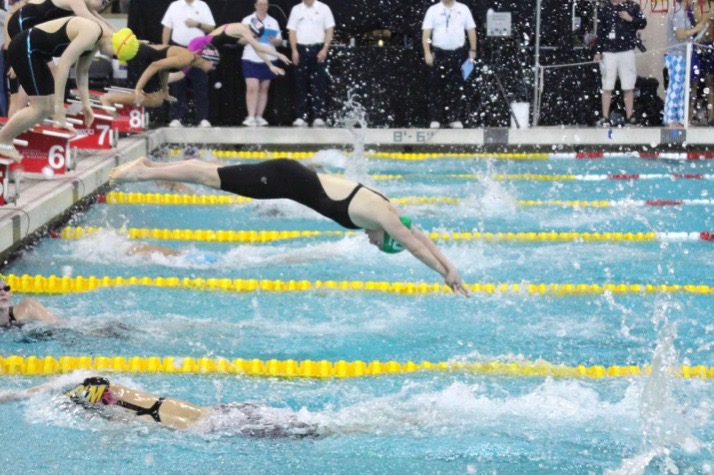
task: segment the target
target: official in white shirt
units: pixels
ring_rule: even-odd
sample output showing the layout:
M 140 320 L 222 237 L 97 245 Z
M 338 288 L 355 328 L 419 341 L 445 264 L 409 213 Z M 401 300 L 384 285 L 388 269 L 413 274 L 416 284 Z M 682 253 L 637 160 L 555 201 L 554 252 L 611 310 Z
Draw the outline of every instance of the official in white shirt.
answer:
M 431 128 L 439 128 L 444 118 L 452 128 L 463 128 L 461 116 L 463 108 L 461 104 L 464 97 L 464 82 L 461 70 L 462 63 L 468 58 L 475 59 L 477 50 L 477 39 L 473 15 L 467 6 L 454 0 L 443 0 L 433 5 L 427 10 L 422 26 L 422 43 L 426 65 L 431 66 L 431 78 L 429 96 L 429 116 Z M 467 54 L 465 46 L 467 35 L 470 47 Z
M 310 117 L 313 127 L 325 127 L 325 95 L 328 88 L 328 80 L 326 60 L 333 37 L 335 23 L 333 15 L 329 7 L 325 4 L 316 0 L 304 0 L 292 8 L 288 22 L 289 40 L 292 53 L 292 60 L 295 66 L 295 105 L 297 116 L 293 126 L 306 126 Z
M 267 103 L 270 83 L 276 76 L 251 45 L 246 45 L 243 51 L 242 60 L 242 69 L 246 84 L 246 106 L 248 114 L 242 125 L 251 127 L 269 125 L 263 116 Z M 255 0 L 255 12 L 243 18 L 242 23 L 249 25 L 256 19 L 262 23 L 265 30 L 259 41 L 274 48 L 282 44 L 282 37 L 277 20 L 268 14 L 269 0 Z M 275 60 L 275 56 L 268 56 L 271 61 Z
M 210 9 L 206 3 L 201 0 L 176 0 L 170 4 L 161 22 L 163 26 L 162 39 L 162 44 L 167 45 L 171 44 L 186 47 L 193 39 L 211 32 L 215 29 L 216 24 Z M 190 86 L 192 90 L 196 112 L 196 120 L 200 127 L 210 127 L 209 115 L 208 78 L 207 73 L 198 68 L 191 68 L 186 74 L 184 78 L 170 85 L 171 95 L 177 99 L 171 105 L 171 127 L 182 127 L 187 108 L 187 92 Z

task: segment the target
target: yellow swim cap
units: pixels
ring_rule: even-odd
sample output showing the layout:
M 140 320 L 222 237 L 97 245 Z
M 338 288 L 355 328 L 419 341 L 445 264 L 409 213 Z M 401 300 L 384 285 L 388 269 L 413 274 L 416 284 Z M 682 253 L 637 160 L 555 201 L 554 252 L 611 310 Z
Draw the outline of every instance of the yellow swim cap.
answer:
M 139 41 L 130 28 L 123 28 L 112 35 L 112 45 L 115 54 L 120 61 L 128 61 L 135 57 L 139 48 Z

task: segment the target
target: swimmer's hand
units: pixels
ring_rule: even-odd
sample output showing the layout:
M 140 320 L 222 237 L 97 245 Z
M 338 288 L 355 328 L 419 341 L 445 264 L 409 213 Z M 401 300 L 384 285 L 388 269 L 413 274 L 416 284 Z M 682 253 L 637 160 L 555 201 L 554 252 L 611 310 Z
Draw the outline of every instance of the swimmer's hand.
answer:
M 445 284 L 455 293 L 460 293 L 466 297 L 470 297 L 470 294 L 457 271 L 451 270 L 444 278 Z

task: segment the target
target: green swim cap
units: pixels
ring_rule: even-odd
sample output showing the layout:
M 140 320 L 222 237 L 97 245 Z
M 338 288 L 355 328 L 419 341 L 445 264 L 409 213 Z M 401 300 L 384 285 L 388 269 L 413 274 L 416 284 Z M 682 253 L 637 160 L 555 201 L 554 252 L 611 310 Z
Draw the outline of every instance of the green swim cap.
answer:
M 395 254 L 403 251 L 405 248 L 385 231 L 382 245 L 380 250 L 386 253 Z M 400 220 L 404 226 L 405 226 L 410 230 L 412 226 L 412 219 L 406 216 L 401 216 Z

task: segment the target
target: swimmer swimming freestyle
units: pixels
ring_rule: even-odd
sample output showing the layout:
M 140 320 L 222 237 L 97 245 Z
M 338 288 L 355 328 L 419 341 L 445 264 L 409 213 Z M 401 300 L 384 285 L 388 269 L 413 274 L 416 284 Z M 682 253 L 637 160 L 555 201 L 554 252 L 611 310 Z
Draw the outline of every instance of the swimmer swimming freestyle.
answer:
M 297 416 L 292 410 L 251 403 L 231 403 L 208 407 L 169 397 L 163 397 L 111 382 L 105 377 L 94 376 L 86 378 L 79 384 L 63 392 L 70 402 L 110 421 L 128 422 L 135 420 L 157 423 L 167 427 L 180 430 L 193 428 L 208 432 L 228 427 L 244 436 L 268 438 L 294 438 L 317 437 L 323 435 L 320 426 L 299 421 Z M 0 393 L 0 404 L 31 397 L 37 393 L 56 391 L 58 380 L 26 389 Z
M 113 169 L 110 175 L 110 184 L 159 180 L 202 185 L 255 199 L 289 199 L 308 207 L 348 229 L 364 229 L 371 243 L 386 253 L 395 253 L 405 249 L 430 268 L 442 276 L 446 285 L 456 293 L 470 296 L 456 268 L 424 232 L 420 230 L 393 205 L 386 196 L 357 182 L 333 175 L 318 173 L 293 160 L 285 159 L 268 160 L 257 164 L 225 165 L 192 160 L 170 163 L 158 163 L 142 157 Z

